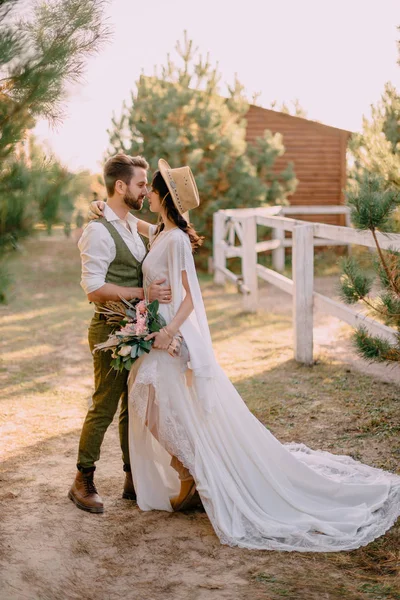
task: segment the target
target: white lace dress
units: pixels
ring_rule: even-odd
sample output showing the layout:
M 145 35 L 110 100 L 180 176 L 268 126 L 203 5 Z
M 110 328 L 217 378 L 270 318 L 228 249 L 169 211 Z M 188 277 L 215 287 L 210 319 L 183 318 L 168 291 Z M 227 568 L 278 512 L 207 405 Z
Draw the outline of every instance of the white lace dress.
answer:
M 186 270 L 195 307 L 191 316 L 180 328 L 188 347 L 194 376 L 190 387 L 185 374 L 187 366 L 182 359 L 171 357 L 167 352 L 153 349 L 141 363 L 135 381 L 129 385 L 130 445 L 132 469 L 139 507 L 143 510 L 172 510 L 169 498 L 179 492 L 180 484 L 176 471 L 170 466 L 171 455 L 176 456 L 192 472 L 206 512 L 221 543 L 253 549 L 326 552 L 354 549 L 367 544 L 390 528 L 400 514 L 400 477 L 362 464 L 348 457 L 312 450 L 301 444 L 282 444 L 252 414 L 215 360 L 188 237 L 179 228 L 160 234 L 142 265 L 146 288 L 153 280 L 165 278 L 172 288 L 173 300 L 170 305 L 161 305 L 160 310 L 168 322 L 173 318 L 184 296 L 180 273 Z

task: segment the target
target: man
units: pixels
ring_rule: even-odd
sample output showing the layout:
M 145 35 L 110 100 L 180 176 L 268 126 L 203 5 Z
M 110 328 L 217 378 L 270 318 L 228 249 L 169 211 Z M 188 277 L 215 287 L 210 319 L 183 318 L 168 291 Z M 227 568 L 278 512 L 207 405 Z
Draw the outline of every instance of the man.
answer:
M 143 157 L 131 157 L 120 153 L 107 160 L 104 167 L 104 177 L 108 199 L 102 218 L 90 222 L 78 243 L 82 261 L 82 277 L 81 284 L 90 302 L 102 304 L 108 301 L 119 301 L 121 297 L 128 300 L 144 298 L 142 283 L 142 263 L 146 254 L 145 240 L 137 232 L 137 219 L 130 213 L 130 209 L 141 210 L 147 191 L 147 172 L 149 165 Z M 128 370 L 117 374 L 110 366 L 111 352 L 97 352 L 93 355 L 95 387 L 91 405 L 83 425 L 79 445 L 76 477 L 68 495 L 78 508 L 94 513 L 103 513 L 104 507 L 103 502 L 96 489 L 94 481 L 95 462 L 100 458 L 100 450 L 104 435 L 115 414 L 120 400 L 119 430 L 125 480 L 122 498 L 136 500 L 131 472 L 128 443 L 128 419 L 127 386 Z M 92 352 L 95 345 L 106 341 L 112 330 L 102 314 L 95 312 L 89 328 L 89 345 Z M 158 300 L 162 303 L 171 302 L 171 289 L 162 286 L 163 280 L 154 282 L 149 289 L 149 300 Z

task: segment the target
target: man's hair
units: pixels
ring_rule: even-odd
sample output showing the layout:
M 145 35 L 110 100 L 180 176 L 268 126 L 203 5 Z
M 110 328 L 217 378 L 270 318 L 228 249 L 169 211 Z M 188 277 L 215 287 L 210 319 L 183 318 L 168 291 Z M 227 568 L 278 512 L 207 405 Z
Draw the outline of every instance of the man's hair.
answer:
M 124 182 L 128 185 L 135 173 L 135 167 L 139 167 L 147 170 L 149 169 L 149 165 L 145 159 L 141 156 L 132 157 L 121 153 L 111 157 L 105 162 L 103 173 L 108 196 L 113 196 L 115 189 L 115 184 L 118 179 Z

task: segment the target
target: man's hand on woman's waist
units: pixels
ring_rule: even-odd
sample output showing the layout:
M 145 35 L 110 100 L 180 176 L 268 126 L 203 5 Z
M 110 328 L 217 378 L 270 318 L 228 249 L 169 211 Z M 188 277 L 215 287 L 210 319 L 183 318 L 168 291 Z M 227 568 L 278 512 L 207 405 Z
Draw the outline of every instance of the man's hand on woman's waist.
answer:
M 155 281 L 149 286 L 148 291 L 148 298 L 150 302 L 157 300 L 162 304 L 166 304 L 170 303 L 172 299 L 171 288 L 163 285 L 167 279 L 165 279 Z

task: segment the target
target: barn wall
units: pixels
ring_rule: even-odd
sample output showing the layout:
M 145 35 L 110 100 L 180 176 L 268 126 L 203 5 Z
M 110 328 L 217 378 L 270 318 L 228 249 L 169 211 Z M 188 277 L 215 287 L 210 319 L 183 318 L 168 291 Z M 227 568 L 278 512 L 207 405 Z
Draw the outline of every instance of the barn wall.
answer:
M 255 106 L 251 106 L 246 116 L 247 122 L 247 132 L 246 139 L 249 143 L 262 134 L 266 128 L 274 133 L 279 132 L 283 135 L 283 141 L 286 150 L 284 156 L 275 163 L 280 171 L 289 161 L 293 161 L 296 176 L 299 181 L 296 192 L 289 198 L 290 205 L 336 205 L 344 203 L 343 189 L 346 184 L 346 149 L 349 132 L 317 123 L 304 119 Z M 307 220 L 327 222 L 334 224 L 344 224 L 344 217 L 340 215 L 326 216 L 311 217 Z

